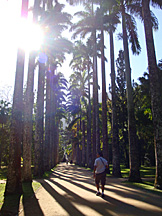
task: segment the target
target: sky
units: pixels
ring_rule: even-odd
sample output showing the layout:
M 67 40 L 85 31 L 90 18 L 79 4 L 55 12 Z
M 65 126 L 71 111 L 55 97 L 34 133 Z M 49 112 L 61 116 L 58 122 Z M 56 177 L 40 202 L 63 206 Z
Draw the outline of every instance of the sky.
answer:
M 17 33 L 19 33 L 21 29 L 17 29 L 15 26 L 20 16 L 21 4 L 21 0 L 0 0 L 0 27 L 1 31 L 0 36 L 0 58 L 1 62 L 0 73 L 0 96 L 5 93 L 8 98 L 8 94 L 12 94 L 12 92 L 15 80 L 16 63 L 17 49 L 18 46 Z M 133 56 L 130 49 L 130 61 L 132 72 L 132 79 L 138 82 L 138 77 L 143 75 L 144 72 L 147 71 L 147 57 L 145 41 L 144 30 L 143 24 L 139 21 L 137 21 L 138 34 L 139 38 L 140 44 L 142 48 L 141 52 L 139 56 Z M 154 12 L 158 19 L 159 23 L 159 30 L 154 33 L 154 38 L 155 46 L 157 61 L 162 60 L 162 39 L 161 41 L 162 33 L 162 11 L 159 9 L 153 9 Z M 106 47 L 105 52 L 106 58 L 108 59 L 108 63 L 106 63 L 106 71 L 107 89 L 110 82 L 110 75 L 109 52 L 109 38 L 107 34 L 105 36 L 105 43 Z M 68 78 L 72 71 L 69 67 L 69 64 L 71 56 L 66 55 L 68 56 L 64 64 L 58 70 L 64 73 L 65 77 Z M 119 28 L 114 36 L 115 60 L 118 56 L 119 49 L 123 49 L 122 41 L 117 41 L 117 33 L 119 33 L 121 29 Z M 67 5 L 64 9 L 73 15 L 77 10 L 82 10 L 81 6 L 75 7 Z M 99 85 L 101 85 L 101 70 L 100 61 L 98 61 L 98 71 Z M 65 36 L 69 39 L 71 39 L 71 35 L 66 32 Z M 24 79 L 24 83 L 25 83 L 27 75 L 25 73 Z M 60 0 L 59 3 L 64 3 L 66 0 Z M 27 59 L 26 61 L 25 67 L 27 72 Z M 38 76 L 36 72 L 35 76 Z

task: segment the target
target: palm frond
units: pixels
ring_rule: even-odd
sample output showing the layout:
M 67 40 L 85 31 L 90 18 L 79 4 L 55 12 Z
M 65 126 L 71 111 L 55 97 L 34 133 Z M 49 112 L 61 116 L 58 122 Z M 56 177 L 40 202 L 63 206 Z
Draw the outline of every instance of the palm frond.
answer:
M 126 20 L 126 24 L 128 35 L 129 40 L 131 44 L 131 47 L 133 54 L 137 54 L 138 56 L 139 52 L 140 54 L 141 48 L 138 38 L 137 31 L 136 22 L 133 16 L 132 16 L 128 14 L 125 15 Z

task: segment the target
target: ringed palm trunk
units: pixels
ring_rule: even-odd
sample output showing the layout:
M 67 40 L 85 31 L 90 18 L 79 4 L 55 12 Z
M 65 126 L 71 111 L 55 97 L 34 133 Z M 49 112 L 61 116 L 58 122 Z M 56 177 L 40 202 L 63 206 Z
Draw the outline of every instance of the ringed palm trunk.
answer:
M 149 74 L 150 86 L 151 98 L 152 112 L 154 128 L 154 139 L 155 149 L 156 169 L 156 173 L 154 186 L 157 188 L 162 189 L 162 108 L 161 110 L 162 104 L 161 94 L 158 71 L 155 52 L 154 42 L 152 28 L 150 12 L 149 3 L 151 2 L 148 0 L 142 0 L 144 24 L 146 42 L 147 54 L 148 62 Z
M 29 182 L 32 181 L 31 164 L 31 155 L 32 137 L 32 125 L 33 127 L 32 120 L 33 109 L 34 97 L 33 89 L 34 83 L 34 75 L 35 61 L 35 57 L 34 52 L 32 56 L 32 53 L 29 58 L 28 78 L 27 82 L 27 86 L 24 104 L 24 119 L 23 138 L 23 181 Z
M 85 166 L 86 162 L 86 152 L 85 139 L 85 122 L 86 121 L 82 120 L 82 165 Z
M 18 193 L 22 192 L 21 170 L 21 152 L 22 132 L 22 120 L 23 100 L 23 89 L 24 69 L 25 53 L 23 49 L 18 49 L 17 56 L 16 72 L 15 83 L 13 99 L 12 115 L 11 126 L 11 135 L 10 139 L 9 156 L 10 160 L 9 161 L 7 179 L 5 194 L 9 194 Z M 27 18 L 28 14 L 28 0 L 23 0 L 22 3 L 21 13 L 21 17 Z
M 53 110 L 52 112 L 54 113 L 53 124 L 53 133 L 54 137 L 53 141 L 54 161 L 53 167 L 56 166 L 57 162 L 57 145 L 58 141 L 57 136 L 59 124 L 58 123 L 56 116 L 57 103 L 56 96 L 56 86 L 55 88 L 56 83 L 54 80 L 54 95 L 53 106 Z
M 34 85 L 34 80 L 35 60 L 36 54 L 33 50 L 30 54 L 29 58 L 28 73 L 27 86 L 25 98 L 24 115 L 24 120 L 23 139 L 23 181 L 30 181 L 32 180 L 31 167 L 31 155 L 32 137 L 32 129 L 33 123 L 32 125 L 32 120 L 34 97 L 33 89 Z M 40 0 L 35 0 L 34 4 L 34 8 L 33 21 L 36 22 L 37 22 L 37 10 L 40 4 Z
M 104 33 L 102 29 L 101 32 L 101 44 L 102 42 L 101 47 L 102 45 L 101 50 L 101 65 L 102 81 L 102 127 L 103 143 L 103 155 L 109 162 L 108 153 L 108 139 L 107 122 L 107 107 L 106 100 L 107 96 L 106 91 L 106 86 L 105 69 L 105 63 L 104 46 Z
M 56 125 L 57 125 L 56 130 L 57 135 L 56 138 L 57 136 L 56 149 L 56 161 L 55 159 L 56 163 L 55 161 L 56 165 L 59 163 L 59 131 L 60 127 L 59 129 L 60 123 L 60 122 L 58 119 Z
M 99 113 L 98 96 L 98 84 L 97 67 L 97 53 L 96 36 L 96 31 L 93 32 L 94 44 L 94 48 L 93 65 L 93 161 L 96 157 L 96 152 L 100 150 L 100 146 L 99 129 Z
M 80 155 L 81 157 L 80 150 L 80 145 L 79 141 L 80 142 L 78 137 L 78 141 L 76 145 L 76 164 L 79 165 L 81 164 L 81 158 Z M 80 123 L 81 122 L 77 122 L 77 136 L 79 137 Z
M 51 168 L 55 167 L 54 166 L 55 156 L 55 140 L 56 142 L 55 137 L 55 98 L 54 93 L 55 95 L 54 88 L 54 81 L 55 71 L 56 67 L 52 65 L 51 68 L 52 68 L 51 73 L 52 71 L 51 78 L 50 92 L 51 98 L 51 105 L 50 122 L 50 147 L 51 153 L 50 151 L 51 157 Z
M 112 154 L 113 170 L 113 175 L 116 177 L 121 177 L 120 164 L 120 155 L 119 146 L 118 131 L 117 118 L 116 97 L 116 92 L 115 75 L 114 57 L 114 50 L 113 33 L 111 29 L 109 33 L 110 39 L 110 49 L 111 67 L 111 77 L 112 95 L 112 150 L 113 156 Z
M 46 74 L 46 106 L 45 123 L 45 138 L 44 153 L 45 151 L 44 160 L 44 170 L 46 170 L 46 171 L 51 169 L 51 162 L 50 151 L 51 153 L 50 148 L 50 117 L 51 109 L 51 105 L 50 100 L 51 102 L 50 87 L 50 83 L 51 75 L 50 71 L 47 71 Z
M 127 97 L 128 117 L 128 130 L 129 148 L 130 168 L 129 181 L 140 182 L 141 182 L 139 166 L 140 166 L 139 155 L 139 149 L 137 141 L 136 131 L 135 118 L 134 113 L 133 96 L 132 91 L 131 76 L 131 72 L 129 56 L 128 43 L 128 39 L 126 30 L 125 15 L 125 9 L 123 5 L 122 18 L 122 24 L 123 38 L 124 54 L 126 70 L 126 74 L 127 92 Z
M 87 119 L 87 159 L 88 167 L 92 167 L 92 153 L 91 138 L 91 106 L 90 91 L 90 82 L 88 79 L 88 101 L 89 105 L 88 103 Z M 90 71 L 89 67 L 89 63 L 88 66 L 88 77 L 89 75 L 89 71 Z
M 42 176 L 43 172 L 43 146 L 44 138 L 43 140 L 44 134 L 44 91 L 45 73 L 45 64 L 43 63 L 39 63 L 39 67 L 38 86 L 37 101 L 36 120 L 36 129 L 35 134 L 34 153 L 34 159 L 35 157 L 34 164 L 34 172 L 36 176 Z

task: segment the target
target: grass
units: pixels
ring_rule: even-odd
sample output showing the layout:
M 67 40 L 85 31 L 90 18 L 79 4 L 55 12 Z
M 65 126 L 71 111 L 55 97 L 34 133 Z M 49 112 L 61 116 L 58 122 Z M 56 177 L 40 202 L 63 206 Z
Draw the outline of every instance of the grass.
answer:
M 4 198 L 5 184 L 0 184 L 0 209 L 2 206 Z
M 141 178 L 155 178 L 155 167 L 147 167 L 141 166 L 140 171 Z M 129 176 L 129 168 L 127 168 L 123 165 L 121 165 L 121 169 L 122 177 L 124 178 L 128 178 Z M 112 165 L 110 165 L 110 173 L 112 173 Z
M 142 183 L 137 183 L 125 181 L 125 183 L 130 184 L 136 187 L 139 187 L 150 192 L 157 193 L 162 196 L 162 191 L 154 188 L 154 181 L 156 169 L 155 167 L 147 167 L 141 166 L 140 171 L 141 179 L 142 177 L 143 181 Z M 128 178 L 129 176 L 129 169 L 124 167 L 124 165 L 121 165 L 121 169 L 122 177 L 124 178 Z
M 143 181 L 142 183 L 128 182 L 128 181 L 124 183 L 129 184 L 136 188 L 140 188 L 146 192 L 147 194 L 148 192 L 151 193 L 156 194 L 161 196 L 162 198 L 162 190 L 157 190 L 159 189 L 154 188 L 154 181 L 148 181 L 150 182 L 146 181 Z

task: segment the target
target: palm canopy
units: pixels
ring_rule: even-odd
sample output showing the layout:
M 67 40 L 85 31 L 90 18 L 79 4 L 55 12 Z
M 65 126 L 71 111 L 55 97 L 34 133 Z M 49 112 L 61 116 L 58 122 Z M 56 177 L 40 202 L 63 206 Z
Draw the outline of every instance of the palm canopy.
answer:
M 42 48 L 43 52 L 45 52 L 52 61 L 62 63 L 65 59 L 65 53 L 70 53 L 72 48 L 72 43 L 67 39 L 62 37 L 61 34 L 64 30 L 66 30 L 71 23 L 71 21 L 70 21 L 72 17 L 71 15 L 67 13 L 62 11 L 65 5 L 57 3 L 46 11 L 42 10 L 40 12 L 40 23 L 43 27 L 45 31 L 45 39 L 44 44 Z
M 88 89 L 87 84 L 88 86 L 88 81 L 92 76 L 92 74 L 87 75 L 86 71 L 80 72 L 76 71 L 72 74 L 71 74 L 69 82 L 70 82 L 69 92 L 67 96 L 68 96 L 67 107 L 68 111 L 70 111 L 72 115 L 76 115 L 81 112 L 82 112 L 81 105 L 82 104 L 86 104 L 86 97 L 88 100 Z
M 149 0 L 149 4 L 150 3 L 152 7 L 157 8 L 161 8 L 162 10 L 162 1 L 160 0 Z M 140 3 L 144 0 L 131 0 L 133 2 Z
M 134 55 L 135 54 L 139 54 L 141 50 L 140 44 L 138 38 L 136 23 L 135 19 L 134 18 L 131 14 L 127 13 L 127 12 L 131 11 L 132 8 L 134 8 L 134 5 L 132 0 L 116 0 L 114 6 L 112 7 L 112 11 L 116 12 L 120 18 L 120 16 L 124 15 L 125 18 L 126 28 L 128 39 L 131 44 L 131 49 Z M 120 35 L 121 38 L 124 36 Z
M 93 52 L 91 48 L 91 45 L 90 47 L 88 41 L 86 46 L 82 41 L 76 41 L 74 45 L 72 53 L 73 53 L 73 58 L 71 62 L 70 63 L 70 67 L 71 65 L 73 70 L 77 70 L 81 71 L 88 70 L 92 65 L 92 61 L 91 63 L 90 57 L 92 57 Z
M 66 0 L 66 2 L 70 3 L 72 5 L 84 4 L 89 3 L 97 3 L 100 1 L 96 0 Z
M 78 34 L 79 36 L 79 33 L 82 38 L 85 38 L 86 35 L 92 32 L 97 29 L 97 22 L 99 25 L 97 17 L 92 15 L 92 11 L 89 9 L 86 11 L 82 11 L 75 13 L 75 16 L 78 16 L 80 19 L 77 23 L 73 24 L 70 30 L 71 31 L 75 31 L 73 35 L 74 40 Z
M 131 3 L 131 5 L 129 5 L 128 4 L 127 9 L 130 13 L 131 14 L 135 15 L 138 18 L 143 22 L 144 20 L 143 21 L 142 6 L 142 0 L 132 0 Z M 158 21 L 155 15 L 152 11 L 150 11 L 151 15 L 151 21 L 153 29 L 156 30 L 158 29 Z M 162 6 L 159 6 L 162 4 L 155 4 L 155 1 L 154 4 L 152 0 L 152 6 L 157 7 L 155 6 L 162 8 Z

